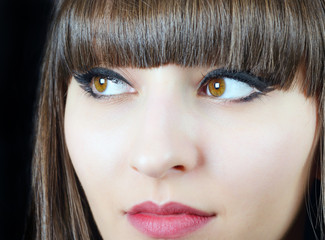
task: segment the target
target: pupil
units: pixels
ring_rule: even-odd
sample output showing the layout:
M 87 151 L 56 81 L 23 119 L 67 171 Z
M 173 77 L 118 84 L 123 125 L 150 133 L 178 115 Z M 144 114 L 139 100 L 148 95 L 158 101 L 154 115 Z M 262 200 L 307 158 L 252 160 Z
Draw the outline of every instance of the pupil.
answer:
M 220 87 L 220 83 L 215 83 L 214 85 L 215 89 L 219 89 Z

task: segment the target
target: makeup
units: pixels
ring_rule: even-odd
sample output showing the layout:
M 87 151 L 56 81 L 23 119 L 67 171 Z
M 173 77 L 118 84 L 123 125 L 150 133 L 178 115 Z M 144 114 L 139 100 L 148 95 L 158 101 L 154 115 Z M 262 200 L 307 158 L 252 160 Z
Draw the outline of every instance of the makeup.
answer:
M 208 73 L 208 74 L 204 76 L 204 78 L 200 84 L 199 87 L 200 88 L 204 85 L 210 80 L 212 79 L 223 78 L 227 77 L 247 84 L 252 87 L 253 87 L 262 92 L 264 92 L 269 86 L 265 79 L 256 76 L 248 72 L 227 70 L 222 68 L 218 69 L 216 69 Z
M 104 68 L 99 67 L 97 68 L 93 68 L 88 71 L 84 73 L 75 73 L 74 76 L 77 81 L 80 85 L 83 90 L 90 95 L 95 98 L 103 98 L 101 97 L 109 98 L 115 95 L 119 95 L 125 92 L 133 93 L 135 92 L 132 86 L 123 76 L 116 72 L 112 70 Z M 108 90 L 113 89 L 114 94 L 103 94 L 106 88 L 99 91 L 95 81 L 97 80 L 103 80 L 107 86 Z
M 170 202 L 160 206 L 152 202 L 145 202 L 135 206 L 129 211 L 126 214 L 128 220 L 135 228 L 149 237 L 174 239 L 175 238 L 183 237 L 203 227 L 216 217 L 216 213 L 208 213 L 174 202 Z
M 81 83 L 90 83 L 93 77 L 103 77 L 103 78 L 107 77 L 113 79 L 118 79 L 123 81 L 131 85 L 132 86 L 123 76 L 116 72 L 110 69 L 99 67 L 95 67 L 97 68 L 93 68 L 88 71 L 84 73 L 75 73 L 75 78 Z
M 264 94 L 273 90 L 269 85 L 265 79 L 258 77 L 248 72 L 240 71 L 228 70 L 221 68 L 212 71 L 205 75 L 203 79 L 200 83 L 197 90 L 199 96 L 207 96 L 219 102 L 227 103 L 227 102 L 231 103 L 248 102 L 261 96 L 266 95 Z M 113 95 L 121 95 L 125 93 L 135 93 L 136 91 L 130 83 L 120 74 L 107 68 L 95 67 L 84 73 L 75 73 L 74 77 L 80 85 L 83 90 L 94 98 L 104 98 L 108 99 L 112 97 L 119 97 Z M 245 94 L 238 94 L 238 97 L 226 98 L 222 96 L 225 92 L 229 92 L 233 88 L 228 84 L 230 78 L 232 82 L 242 83 L 251 88 L 251 93 Z M 107 84 L 107 89 L 112 91 L 107 94 L 103 94 L 105 89 L 103 91 L 96 89 L 96 79 L 105 80 Z M 211 90 L 211 83 L 215 85 L 215 81 L 220 84 L 218 89 Z
M 198 88 L 198 94 L 202 96 L 210 95 L 209 96 L 219 102 L 226 103 L 234 103 L 249 102 L 260 97 L 275 89 L 270 87 L 266 80 L 262 78 L 256 76 L 248 72 L 242 71 L 228 70 L 221 68 L 212 71 L 205 75 Z M 227 89 L 232 91 L 232 87 L 229 88 L 228 84 L 229 80 L 243 84 L 247 84 L 246 86 L 251 88 L 251 93 L 246 95 L 238 94 L 238 97 L 228 98 L 224 98 L 223 95 Z M 220 84 L 216 88 L 212 85 L 216 82 Z

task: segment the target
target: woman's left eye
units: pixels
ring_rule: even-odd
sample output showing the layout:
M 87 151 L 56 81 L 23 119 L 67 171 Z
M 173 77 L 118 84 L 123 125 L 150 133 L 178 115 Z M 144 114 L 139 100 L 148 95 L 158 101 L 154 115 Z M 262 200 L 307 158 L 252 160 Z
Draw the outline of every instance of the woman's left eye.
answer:
M 232 78 L 226 77 L 217 77 L 215 78 L 211 78 L 205 81 L 205 83 L 201 86 L 200 91 L 200 95 L 206 95 L 217 99 L 221 101 L 235 101 L 239 102 L 241 101 L 245 102 L 249 101 L 258 96 L 262 94 L 262 92 L 254 87 L 250 86 L 249 84 Z
M 107 95 L 105 96 L 117 95 L 125 93 L 130 93 L 135 92 L 134 88 L 133 88 L 127 83 L 123 81 L 116 78 L 107 77 L 103 77 L 95 76 L 97 77 L 93 77 L 90 86 L 93 93 L 97 95 Z
M 198 94 L 202 96 L 208 96 L 222 102 L 247 102 L 259 97 L 270 91 L 274 90 L 274 87 L 270 87 L 270 86 L 267 80 L 254 75 L 252 73 L 243 71 L 233 71 L 221 68 L 220 69 L 216 69 L 210 72 L 205 76 L 200 85 L 198 90 Z
M 203 87 L 203 91 L 209 96 L 224 100 L 238 100 L 246 98 L 250 96 L 251 94 L 256 93 L 260 93 L 260 91 L 253 87 L 252 87 L 246 83 L 233 79 L 225 77 L 217 77 L 219 78 L 209 79 Z

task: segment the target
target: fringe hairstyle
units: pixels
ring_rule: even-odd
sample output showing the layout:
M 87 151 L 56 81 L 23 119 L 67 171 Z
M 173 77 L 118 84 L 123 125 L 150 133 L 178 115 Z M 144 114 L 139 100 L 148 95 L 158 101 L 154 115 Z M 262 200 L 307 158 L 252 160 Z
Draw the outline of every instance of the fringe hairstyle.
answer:
M 321 210 L 317 217 L 323 227 L 325 201 L 324 196 L 325 183 L 324 158 L 324 104 L 325 54 L 325 0 L 163 0 L 58 0 L 55 6 L 41 73 L 38 108 L 35 131 L 35 146 L 33 163 L 30 225 L 26 234 L 33 239 L 55 240 L 70 239 L 95 239 L 97 231 L 86 198 L 75 173 L 67 151 L 64 136 L 64 113 L 67 89 L 72 75 L 78 71 L 86 71 L 95 66 L 104 65 L 115 67 L 133 66 L 139 68 L 149 68 L 171 63 L 187 67 L 198 66 L 221 66 L 227 69 L 250 72 L 266 79 L 274 86 L 287 91 L 294 83 L 294 76 L 300 66 L 304 67 L 307 76 L 300 85 L 306 96 L 316 98 L 319 106 L 320 138 L 314 161 L 320 166 L 321 176 L 321 199 L 318 206 Z

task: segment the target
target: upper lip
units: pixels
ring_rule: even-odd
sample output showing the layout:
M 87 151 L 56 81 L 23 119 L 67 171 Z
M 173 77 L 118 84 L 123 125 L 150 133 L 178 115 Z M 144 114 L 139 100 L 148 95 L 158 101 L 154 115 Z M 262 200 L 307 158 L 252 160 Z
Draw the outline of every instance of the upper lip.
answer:
M 150 201 L 149 201 L 133 206 L 128 212 L 127 210 L 127 214 L 145 214 L 166 215 L 181 215 L 179 214 L 196 215 L 206 217 L 212 217 L 216 215 L 215 213 L 210 213 L 199 210 L 185 205 L 180 203 L 174 202 L 170 202 L 163 205 L 158 205 Z

